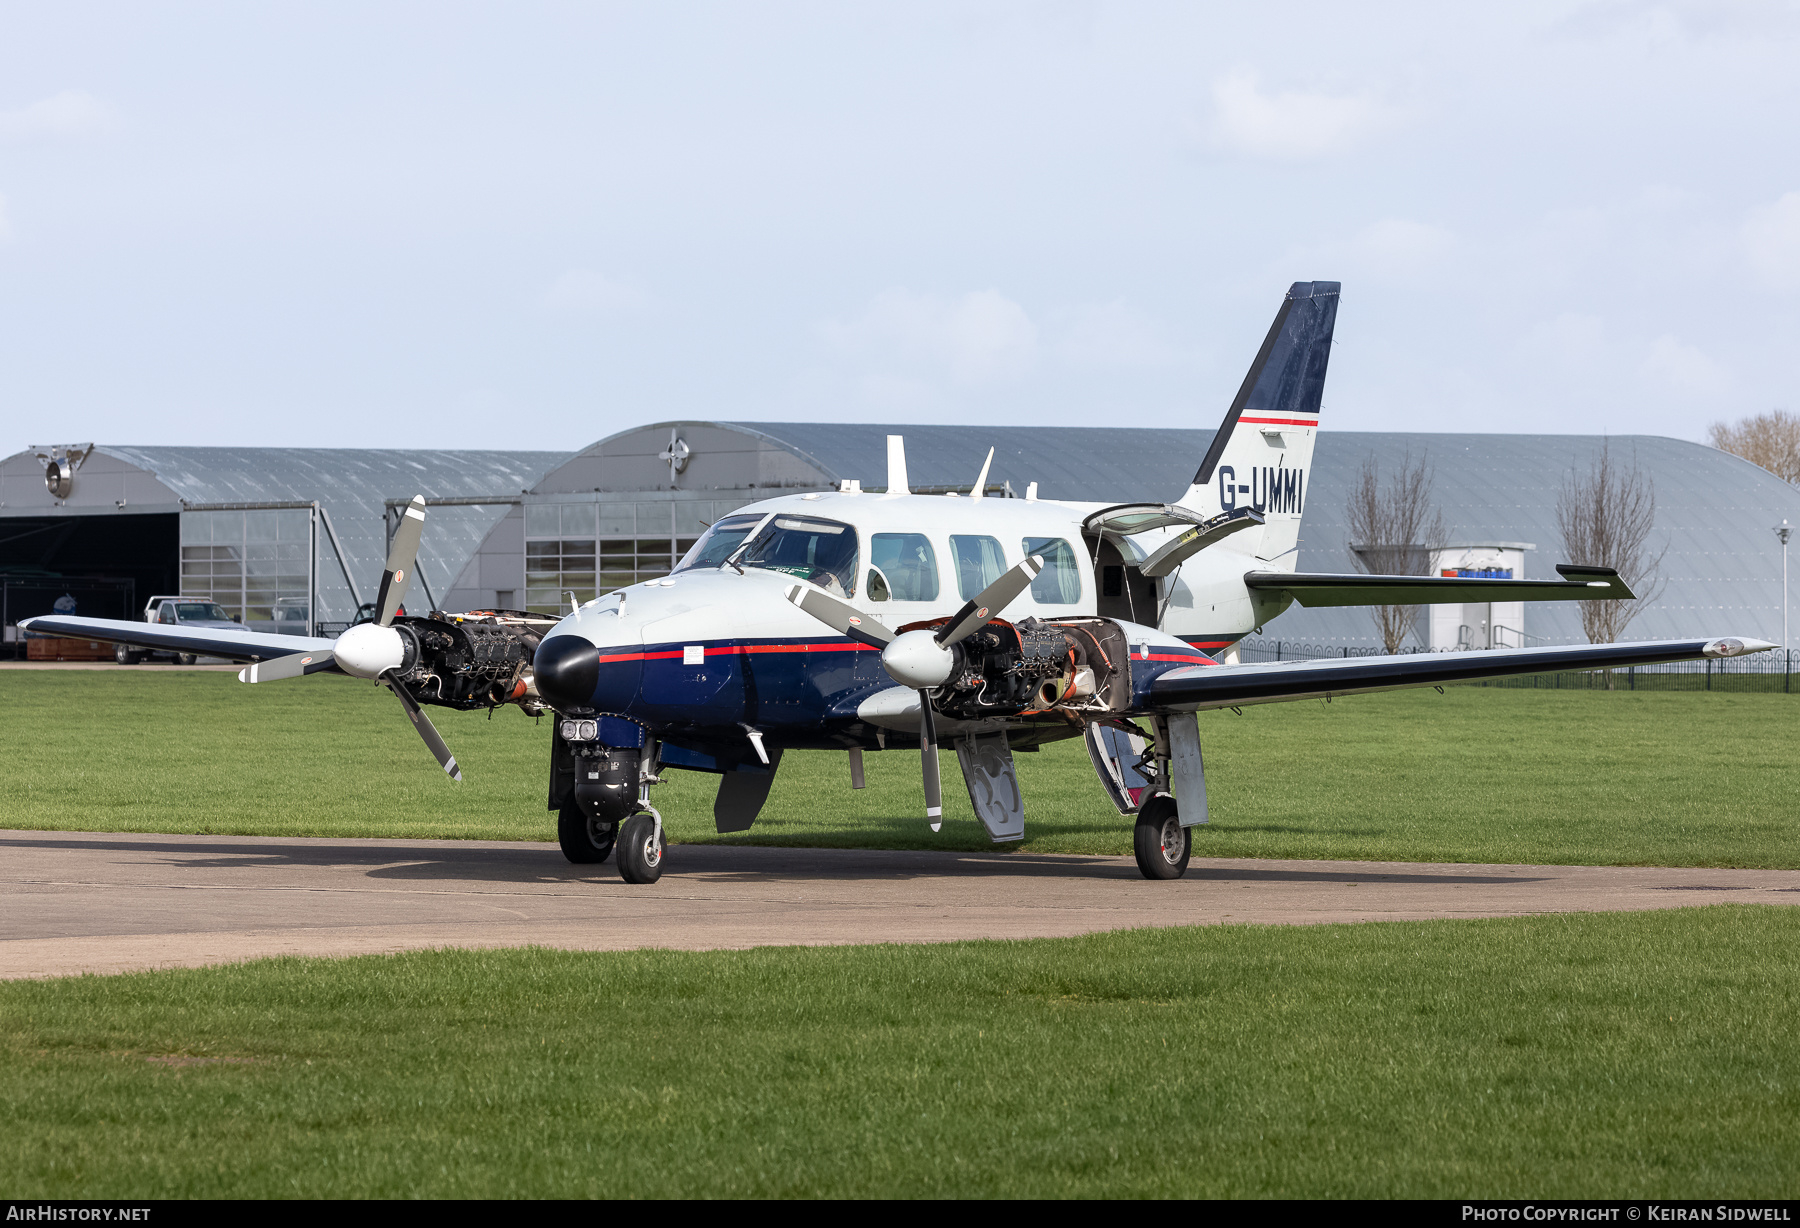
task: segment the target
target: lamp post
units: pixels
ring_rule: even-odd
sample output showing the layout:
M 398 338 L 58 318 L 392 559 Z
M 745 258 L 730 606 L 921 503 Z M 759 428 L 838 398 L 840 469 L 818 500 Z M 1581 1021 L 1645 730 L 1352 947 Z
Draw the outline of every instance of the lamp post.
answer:
M 1788 648 L 1788 580 L 1787 549 L 1792 530 L 1786 518 L 1773 529 L 1782 546 L 1783 572 L 1783 639 L 1782 643 L 1784 650 Z

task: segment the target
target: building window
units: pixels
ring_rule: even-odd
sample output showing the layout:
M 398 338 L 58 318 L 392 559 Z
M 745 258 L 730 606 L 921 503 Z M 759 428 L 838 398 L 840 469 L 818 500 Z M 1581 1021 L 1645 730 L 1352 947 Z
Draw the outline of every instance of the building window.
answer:
M 310 512 L 305 509 L 272 509 L 247 511 L 185 512 L 181 514 L 181 596 L 213 601 L 235 619 L 249 625 L 281 621 L 294 622 L 295 611 L 304 620 L 308 596 L 308 552 L 311 540 Z
M 526 509 L 526 610 L 553 615 L 567 611 L 566 591 L 573 591 L 581 602 L 632 584 L 667 576 L 710 523 L 740 505 L 736 502 L 663 500 L 527 504 Z

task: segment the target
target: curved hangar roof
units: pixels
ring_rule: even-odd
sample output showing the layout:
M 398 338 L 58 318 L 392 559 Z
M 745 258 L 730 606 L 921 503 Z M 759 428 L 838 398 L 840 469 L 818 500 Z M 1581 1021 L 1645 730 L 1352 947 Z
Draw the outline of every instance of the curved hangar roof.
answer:
M 1618 460 L 1636 459 L 1656 484 L 1657 516 L 1652 549 L 1663 549 L 1664 590 L 1627 630 L 1633 638 L 1658 638 L 1713 631 L 1782 639 L 1781 547 L 1771 528 L 1784 518 L 1800 526 L 1800 489 L 1735 456 L 1698 444 L 1660 436 L 1615 436 L 1335 432 L 1324 428 L 1318 437 L 1297 566 L 1314 571 L 1353 571 L 1345 524 L 1345 502 L 1367 456 L 1392 473 L 1409 457 L 1426 457 L 1434 470 L 1434 492 L 1452 543 L 1526 542 L 1525 578 L 1553 578 L 1562 553 L 1554 512 L 1557 491 L 1570 471 L 1585 472 L 1607 443 Z M 968 488 L 990 446 L 996 448 L 990 484 L 1008 483 L 1016 495 L 1038 481 L 1040 498 L 1109 502 L 1175 499 L 1185 491 L 1214 432 L 1200 429 L 1133 427 L 1111 428 L 675 421 L 635 428 L 596 442 L 546 474 L 533 492 L 792 488 L 832 486 L 849 477 L 877 487 L 885 484 L 886 435 L 905 435 L 911 486 Z M 1307 610 L 1294 607 L 1268 628 L 1269 637 L 1332 645 L 1378 643 L 1366 610 Z M 1574 607 L 1544 602 L 1528 609 L 1528 632 L 1564 643 L 1583 639 Z M 668 457 L 674 438 L 687 447 L 685 462 L 672 484 Z
M 203 504 L 319 501 L 327 510 L 357 581 L 373 594 L 385 560 L 384 502 L 389 498 L 495 496 L 519 497 L 549 467 L 568 456 L 564 452 L 98 446 L 81 462 L 67 498 L 58 501 L 46 487 L 44 469 L 34 448 L 0 460 L 0 517 L 172 513 Z M 505 510 L 505 506 L 433 507 L 420 561 L 429 583 L 440 597 Z

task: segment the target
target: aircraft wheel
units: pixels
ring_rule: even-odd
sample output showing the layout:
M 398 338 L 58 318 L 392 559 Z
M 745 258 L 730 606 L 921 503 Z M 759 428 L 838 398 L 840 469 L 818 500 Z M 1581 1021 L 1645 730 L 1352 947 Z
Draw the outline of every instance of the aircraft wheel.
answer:
M 188 653 L 177 653 L 175 656 L 175 663 L 179 665 L 188 666 L 194 665 L 197 659 L 196 654 Z
M 1145 878 L 1167 880 L 1181 877 L 1187 869 L 1191 851 L 1190 829 L 1181 827 L 1175 798 L 1159 793 L 1144 804 L 1137 817 L 1134 833 L 1134 850 L 1140 871 Z
M 558 830 L 559 842 L 564 855 L 569 862 L 579 864 L 598 864 L 604 862 L 613 850 L 618 829 L 616 825 L 589 817 L 574 799 L 570 798 L 559 811 Z
M 664 856 L 664 847 L 655 818 L 650 814 L 638 813 L 628 818 L 620 825 L 617 864 L 620 875 L 627 883 L 642 884 L 654 883 L 660 877 Z

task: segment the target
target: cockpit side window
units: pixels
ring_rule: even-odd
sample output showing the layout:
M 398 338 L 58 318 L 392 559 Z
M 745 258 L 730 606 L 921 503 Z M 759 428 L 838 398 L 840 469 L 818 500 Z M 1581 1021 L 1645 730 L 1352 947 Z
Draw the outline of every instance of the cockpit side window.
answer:
M 939 591 L 938 570 L 932 545 L 926 535 L 909 533 L 878 533 L 871 536 L 871 563 L 881 574 L 870 573 L 874 582 L 885 577 L 890 592 L 878 597 L 873 582 L 869 590 L 869 597 L 874 600 L 929 601 L 937 599 Z
M 959 593 L 964 600 L 971 600 L 1004 573 L 1006 566 L 1002 547 L 998 540 L 990 536 L 952 535 L 950 539 L 957 574 Z
M 716 521 L 684 556 L 674 571 L 678 572 L 697 567 L 719 567 L 763 519 L 761 514 L 728 516 Z
M 1063 605 L 1078 603 L 1081 595 L 1080 574 L 1074 551 L 1065 540 L 1054 538 L 1026 537 L 1021 544 L 1026 556 L 1036 555 L 1043 560 L 1044 568 L 1030 585 L 1033 598 L 1038 604 Z

